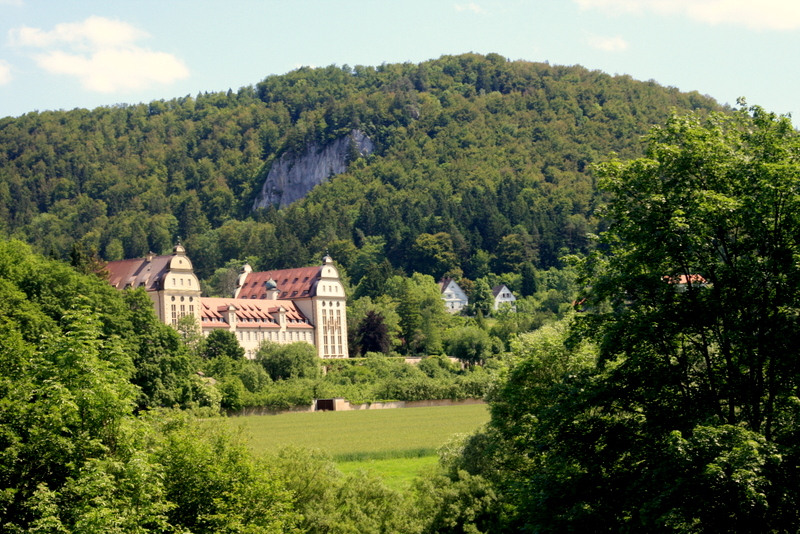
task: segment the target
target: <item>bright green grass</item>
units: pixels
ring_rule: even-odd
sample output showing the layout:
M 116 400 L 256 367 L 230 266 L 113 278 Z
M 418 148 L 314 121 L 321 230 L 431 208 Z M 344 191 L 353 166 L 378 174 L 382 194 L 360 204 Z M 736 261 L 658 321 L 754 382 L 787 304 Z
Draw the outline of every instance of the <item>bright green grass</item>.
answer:
M 337 462 L 337 468 L 345 474 L 349 474 L 361 470 L 365 470 L 382 478 L 385 484 L 390 488 L 401 492 L 410 488 L 413 481 L 421 472 L 437 464 L 438 459 L 435 455 L 416 458 L 400 458 L 377 460 L 342 462 Z
M 454 433 L 471 433 L 490 419 L 486 404 L 460 406 L 328 412 L 294 413 L 276 415 L 250 416 L 230 419 L 231 424 L 242 426 L 246 434 L 250 436 L 251 447 L 256 451 L 271 451 L 287 445 L 325 450 L 338 462 L 406 458 L 418 458 L 434 456 L 437 448 L 449 440 Z

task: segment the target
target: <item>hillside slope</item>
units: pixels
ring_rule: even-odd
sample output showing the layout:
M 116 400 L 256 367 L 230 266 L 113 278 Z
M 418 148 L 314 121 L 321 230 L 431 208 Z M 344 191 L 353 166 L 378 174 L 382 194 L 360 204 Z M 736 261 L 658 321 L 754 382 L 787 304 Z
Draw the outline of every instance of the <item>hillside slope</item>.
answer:
M 182 237 L 203 277 L 228 260 L 249 258 L 258 267 L 280 268 L 313 262 L 327 249 L 346 266 L 355 281 L 377 269 L 417 271 L 438 276 L 446 272 L 474 279 L 490 271 L 502 274 L 530 264 L 540 268 L 555 265 L 563 251 L 586 251 L 586 233 L 595 229 L 597 199 L 589 166 L 614 151 L 626 158 L 641 155 L 641 138 L 652 125 L 663 122 L 672 109 L 705 111 L 721 107 L 709 97 L 582 68 L 507 60 L 498 55 L 465 54 L 414 64 L 300 69 L 238 90 L 114 108 L 35 113 L 0 120 L 0 232 L 25 239 L 41 251 L 65 258 L 76 241 L 110 260 L 169 250 L 177 236 Z M 351 158 L 349 170 L 316 187 L 307 197 L 285 208 L 250 211 L 274 160 L 286 152 L 302 153 L 311 145 L 322 147 L 357 128 L 376 144 L 371 156 Z

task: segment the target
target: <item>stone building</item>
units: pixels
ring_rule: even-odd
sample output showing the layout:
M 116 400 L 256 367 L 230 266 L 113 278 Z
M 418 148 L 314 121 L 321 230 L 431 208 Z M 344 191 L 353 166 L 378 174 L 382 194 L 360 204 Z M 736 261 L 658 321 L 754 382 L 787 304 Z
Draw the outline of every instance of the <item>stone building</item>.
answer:
M 189 315 L 194 317 L 205 336 L 215 329 L 224 328 L 234 333 L 249 357 L 253 357 L 261 343 L 270 341 L 278 343 L 307 342 L 315 346 L 320 358 L 345 358 L 348 354 L 345 292 L 333 260 L 327 255 L 320 266 L 253 273 L 249 265 L 245 265 L 238 279 L 235 294 L 230 298 L 216 298 L 202 297 L 198 280 L 183 246 L 179 244 L 174 247 L 172 255 L 157 256 L 150 254 L 144 258 L 108 262 L 110 284 L 119 289 L 144 287 L 153 302 L 157 315 L 163 323 L 175 326 L 182 317 Z
M 245 265 L 239 278 L 234 296 L 237 301 L 252 303 L 258 301 L 275 299 L 280 302 L 291 302 L 302 316 L 314 327 L 313 341 L 321 358 L 341 358 L 348 357 L 346 306 L 346 296 L 336 268 L 331 257 L 326 255 L 321 266 L 259 272 L 252 272 L 250 265 Z

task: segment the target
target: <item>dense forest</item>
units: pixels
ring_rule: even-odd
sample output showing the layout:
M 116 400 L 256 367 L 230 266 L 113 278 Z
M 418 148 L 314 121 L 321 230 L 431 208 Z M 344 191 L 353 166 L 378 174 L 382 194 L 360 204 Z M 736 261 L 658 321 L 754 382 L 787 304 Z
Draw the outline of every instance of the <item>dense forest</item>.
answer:
M 467 54 L 412 64 L 303 68 L 233 91 L 89 110 L 35 112 L 0 120 L 0 233 L 31 243 L 41 253 L 66 259 L 75 243 L 109 261 L 168 251 L 180 236 L 203 279 L 231 261 L 249 261 L 255 269 L 294 267 L 316 262 L 326 250 L 348 271 L 354 288 L 366 278 L 359 294 L 377 296 L 385 290 L 379 282 L 394 274 L 448 275 L 473 281 L 492 273 L 500 275 L 562 266 L 559 258 L 569 252 L 588 253 L 587 234 L 598 230 L 597 206 L 602 203 L 589 167 L 613 152 L 624 158 L 642 155 L 641 137 L 655 124 L 664 123 L 671 109 L 706 112 L 720 107 L 709 97 L 587 69 L 508 60 L 496 54 Z M 300 154 L 310 145 L 322 146 L 354 129 L 362 130 L 377 145 L 373 155 L 351 158 L 348 172 L 334 177 L 286 209 L 251 210 L 271 163 L 289 150 Z

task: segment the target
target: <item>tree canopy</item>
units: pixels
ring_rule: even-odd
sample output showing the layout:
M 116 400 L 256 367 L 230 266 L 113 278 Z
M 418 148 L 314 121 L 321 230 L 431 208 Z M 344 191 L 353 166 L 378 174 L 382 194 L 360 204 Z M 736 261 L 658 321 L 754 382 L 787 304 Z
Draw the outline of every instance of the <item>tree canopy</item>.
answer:
M 587 252 L 591 245 L 584 235 L 595 230 L 598 201 L 589 167 L 612 150 L 627 158 L 641 155 L 640 136 L 667 118 L 670 108 L 707 111 L 720 108 L 714 101 L 701 95 L 574 66 L 568 67 L 506 59 L 498 55 L 463 54 L 414 64 L 386 64 L 378 66 L 303 68 L 233 92 L 200 94 L 145 104 L 45 112 L 0 119 L 0 232 L 32 243 L 39 251 L 66 259 L 76 243 L 108 261 L 170 251 L 177 236 L 183 238 L 200 278 L 206 279 L 227 262 L 251 259 L 253 267 L 275 269 L 308 264 L 337 243 L 338 260 L 352 273 L 354 286 L 366 279 L 361 296 L 379 296 L 375 274 L 388 278 L 398 269 L 438 277 L 462 273 L 471 280 L 485 276 L 489 268 L 502 275 L 532 262 L 539 269 L 558 265 L 563 252 Z M 313 143 L 319 147 L 352 131 L 360 128 L 376 145 L 374 154 L 350 162 L 348 171 L 314 189 L 306 198 L 284 209 L 251 210 L 272 163 L 288 151 L 301 153 Z
M 501 466 L 494 477 L 516 504 L 518 526 L 539 532 L 613 531 L 642 532 L 794 532 L 800 524 L 797 502 L 798 437 L 798 309 L 800 294 L 799 244 L 797 230 L 800 226 L 800 139 L 788 120 L 754 107 L 729 115 L 676 115 L 651 133 L 646 157 L 625 162 L 615 159 L 598 167 L 602 188 L 609 193 L 608 230 L 601 235 L 598 250 L 583 263 L 585 291 L 571 331 L 552 332 L 546 344 L 515 347 L 521 359 L 492 398 L 493 420 L 483 449 L 493 457 L 486 470 Z

